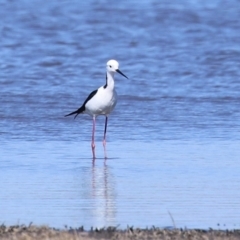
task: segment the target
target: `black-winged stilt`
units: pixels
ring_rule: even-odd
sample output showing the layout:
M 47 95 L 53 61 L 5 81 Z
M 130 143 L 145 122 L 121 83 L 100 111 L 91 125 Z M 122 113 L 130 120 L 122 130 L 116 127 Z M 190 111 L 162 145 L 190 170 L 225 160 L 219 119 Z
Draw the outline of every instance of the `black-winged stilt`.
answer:
M 96 117 L 99 115 L 105 115 L 105 123 L 103 143 L 105 158 L 107 158 L 106 147 L 106 135 L 108 119 L 108 115 L 112 112 L 117 102 L 117 94 L 114 88 L 114 74 L 117 72 L 123 76 L 127 78 L 127 76 L 122 73 L 119 69 L 119 63 L 115 60 L 108 60 L 106 67 L 107 72 L 106 75 L 106 84 L 95 90 L 89 94 L 89 95 L 80 108 L 75 111 L 65 115 L 65 117 L 76 114 L 74 120 L 80 113 L 84 113 L 89 114 L 93 118 L 92 141 L 91 145 L 92 149 L 93 159 L 97 158 L 96 157 L 95 152 L 95 143 L 94 139 L 95 127 Z

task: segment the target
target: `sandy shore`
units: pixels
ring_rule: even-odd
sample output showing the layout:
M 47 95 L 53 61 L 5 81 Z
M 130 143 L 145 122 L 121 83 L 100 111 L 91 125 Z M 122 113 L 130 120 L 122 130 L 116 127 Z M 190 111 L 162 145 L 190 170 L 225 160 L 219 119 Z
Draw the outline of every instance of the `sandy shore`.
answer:
M 168 240 L 173 239 L 205 239 L 203 240 L 212 239 L 230 239 L 234 240 L 236 239 L 240 239 L 240 230 L 223 230 L 225 231 L 217 230 L 198 230 L 174 229 L 170 230 L 157 228 L 146 229 L 142 229 L 134 228 L 130 227 L 124 230 L 120 230 L 114 227 L 110 227 L 101 229 L 93 229 L 89 231 L 85 231 L 83 227 L 74 229 L 70 228 L 62 230 L 52 228 L 45 226 L 36 226 L 32 225 L 28 226 L 22 225 L 10 226 L 0 225 L 0 239 L 3 240 L 70 240 L 93 239 L 164 239 Z

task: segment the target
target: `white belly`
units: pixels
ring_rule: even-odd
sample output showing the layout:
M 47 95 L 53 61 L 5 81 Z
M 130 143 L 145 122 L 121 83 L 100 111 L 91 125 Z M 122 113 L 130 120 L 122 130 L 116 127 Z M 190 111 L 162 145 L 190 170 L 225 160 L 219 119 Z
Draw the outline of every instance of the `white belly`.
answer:
M 93 96 L 93 98 L 88 101 L 85 106 L 85 112 L 90 115 L 92 116 L 103 115 L 107 115 L 111 113 L 115 106 L 117 102 L 117 94 L 115 90 L 111 91 L 102 87 L 100 88 L 99 88 L 97 93 Z

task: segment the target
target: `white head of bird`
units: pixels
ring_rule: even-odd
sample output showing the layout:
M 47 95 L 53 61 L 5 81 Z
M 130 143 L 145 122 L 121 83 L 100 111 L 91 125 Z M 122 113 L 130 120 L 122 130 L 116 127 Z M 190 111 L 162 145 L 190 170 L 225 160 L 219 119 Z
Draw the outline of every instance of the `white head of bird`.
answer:
M 119 67 L 119 63 L 115 60 L 109 60 L 107 63 L 106 68 L 108 72 L 113 72 L 114 74 Z
M 107 63 L 106 68 L 107 72 L 108 72 L 113 75 L 117 72 L 119 73 L 126 78 L 128 78 L 127 76 L 122 73 L 119 69 L 119 63 L 115 60 L 109 60 Z

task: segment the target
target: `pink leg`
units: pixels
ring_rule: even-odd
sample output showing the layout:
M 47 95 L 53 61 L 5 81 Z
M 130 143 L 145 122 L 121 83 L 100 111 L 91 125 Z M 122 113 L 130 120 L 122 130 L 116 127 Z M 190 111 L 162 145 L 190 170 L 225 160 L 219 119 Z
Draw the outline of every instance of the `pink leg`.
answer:
M 92 149 L 93 159 L 97 158 L 95 156 L 95 144 L 94 140 L 95 128 L 95 116 L 93 116 L 93 122 L 92 137 L 92 141 L 91 145 Z
M 108 118 L 106 115 L 105 124 L 104 135 L 103 144 L 104 150 L 105 160 L 107 158 L 106 147 L 106 136 L 107 126 Z

